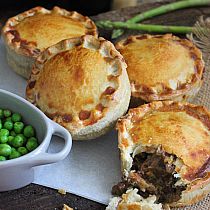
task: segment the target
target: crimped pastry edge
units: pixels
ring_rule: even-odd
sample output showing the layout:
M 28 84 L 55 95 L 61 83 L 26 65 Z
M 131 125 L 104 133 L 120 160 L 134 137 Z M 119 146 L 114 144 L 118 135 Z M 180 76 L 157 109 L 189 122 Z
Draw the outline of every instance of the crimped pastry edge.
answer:
M 85 16 L 82 15 L 75 11 L 68 11 L 59 7 L 55 6 L 52 10 L 48 10 L 42 7 L 38 6 L 17 15 L 8 19 L 2 30 L 2 34 L 5 44 L 9 47 L 15 50 L 16 53 L 22 54 L 26 56 L 35 57 L 35 58 L 39 55 L 40 51 L 41 50 L 35 47 L 36 46 L 26 45 L 28 44 L 21 45 L 21 44 L 24 40 L 23 41 L 20 36 L 20 39 L 21 40 L 13 41 L 14 37 L 15 39 L 15 34 L 11 33 L 11 31 L 14 31 L 14 26 L 18 24 L 26 18 L 33 16 L 40 13 L 43 14 L 50 14 L 54 12 L 55 13 L 72 18 L 72 19 L 83 22 L 86 26 L 86 27 L 89 31 L 88 32 L 92 35 L 97 37 L 98 33 L 97 34 L 97 29 L 94 23 L 89 17 Z

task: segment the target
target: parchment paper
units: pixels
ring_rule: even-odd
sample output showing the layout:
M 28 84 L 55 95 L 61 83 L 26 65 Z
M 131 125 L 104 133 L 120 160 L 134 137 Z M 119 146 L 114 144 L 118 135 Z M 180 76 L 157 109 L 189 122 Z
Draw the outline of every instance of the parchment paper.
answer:
M 69 156 L 63 161 L 53 164 L 36 167 L 35 172 L 35 178 L 34 183 L 57 189 L 63 189 L 67 191 L 101 203 L 107 204 L 111 195 L 111 187 L 121 179 L 120 168 L 119 153 L 117 147 L 117 137 L 116 132 L 113 130 L 106 135 L 97 139 L 89 141 L 81 141 L 73 142 L 73 146 Z M 6 59 L 6 53 L 1 40 L 0 43 L 0 88 L 10 91 L 24 97 L 25 95 L 26 80 L 15 73 L 8 67 Z M 205 81 L 198 95 L 193 103 L 202 104 L 209 108 L 210 108 L 210 72 L 208 68 L 206 68 L 205 76 Z M 178 209 L 193 210 L 210 210 L 210 195 L 195 205 Z M 57 137 L 54 137 L 49 152 L 55 152 L 62 148 L 62 140 Z

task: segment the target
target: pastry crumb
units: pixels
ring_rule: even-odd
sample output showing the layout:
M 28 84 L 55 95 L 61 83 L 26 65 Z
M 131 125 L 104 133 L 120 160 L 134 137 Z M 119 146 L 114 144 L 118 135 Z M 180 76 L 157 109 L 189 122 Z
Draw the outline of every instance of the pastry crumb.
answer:
M 163 209 L 166 210 L 170 210 L 170 206 L 168 204 L 164 204 L 166 205 L 163 205 Z
M 63 206 L 62 210 L 74 210 L 74 209 L 65 204 L 63 204 Z
M 58 189 L 58 193 L 63 194 L 61 195 L 65 195 L 66 194 L 66 190 L 62 189 Z

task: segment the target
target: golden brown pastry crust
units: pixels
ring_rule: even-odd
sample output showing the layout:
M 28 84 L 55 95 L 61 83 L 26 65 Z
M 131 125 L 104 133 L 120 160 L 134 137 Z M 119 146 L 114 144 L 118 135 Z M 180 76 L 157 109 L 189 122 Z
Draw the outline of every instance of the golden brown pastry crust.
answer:
M 161 145 L 162 149 L 168 153 L 174 155 L 178 158 L 179 162 L 177 162 L 175 170 L 180 175 L 183 182 L 187 184 L 187 188 L 183 193 L 181 199 L 170 205 L 177 206 L 188 205 L 194 203 L 210 192 L 210 174 L 209 170 L 210 158 L 210 114 L 206 108 L 192 104 L 168 101 L 159 101 L 146 104 L 134 109 L 129 110 L 128 114 L 120 119 L 117 124 L 119 139 L 119 147 L 121 152 L 122 168 L 124 175 L 128 174 L 132 164 L 131 154 L 135 152 L 137 148 L 149 148 L 147 149 L 157 148 Z
M 201 51 L 188 40 L 179 38 L 170 34 L 162 35 L 151 35 L 145 34 L 143 35 L 130 36 L 126 39 L 122 40 L 116 44 L 116 47 L 124 57 L 128 66 L 127 70 L 131 84 L 132 97 L 140 98 L 146 101 L 163 100 L 171 100 L 182 101 L 192 97 L 197 93 L 202 83 L 202 77 L 204 66 Z
M 162 145 L 163 149 L 170 154 L 174 154 L 184 162 L 185 166 L 185 170 L 182 171 L 182 176 L 188 180 L 194 180 L 195 178 L 199 178 L 200 172 L 205 165 L 209 161 L 210 155 L 210 113 L 203 107 L 185 103 L 181 103 L 169 101 L 162 102 L 154 102 L 140 106 L 140 107 L 129 110 L 128 115 L 125 117 L 119 120 L 117 125 L 119 132 L 119 146 L 122 151 L 131 146 L 142 145 Z M 129 135 L 131 139 L 123 137 L 125 135 Z
M 90 35 L 64 40 L 57 44 L 48 48 L 37 58 L 30 77 L 26 91 L 26 95 L 27 99 L 37 106 L 52 119 L 67 128 L 72 134 L 74 139 L 84 139 L 93 138 L 100 134 L 102 134 L 127 110 L 130 97 L 130 86 L 126 70 L 126 65 L 121 55 L 115 48 L 112 43 L 102 38 L 96 38 Z
M 83 16 L 75 11 L 70 12 L 64 9 L 62 9 L 56 6 L 52 10 L 48 10 L 42 7 L 36 7 L 15 16 L 9 19 L 8 20 L 2 30 L 2 34 L 5 41 L 8 46 L 13 49 L 19 54 L 32 57 L 37 57 L 40 53 L 41 50 L 36 41 L 25 40 L 25 39 L 21 37 L 21 31 L 18 31 L 17 26 L 28 18 L 38 16 L 36 15 L 49 15 L 49 20 L 51 15 L 55 15 L 67 18 L 67 20 L 69 19 L 79 24 L 85 29 L 85 33 L 80 35 L 89 34 L 97 36 L 97 29 L 93 21 L 88 18 Z M 52 23 L 50 22 L 45 24 L 44 16 L 25 26 L 28 28 L 24 28 L 25 33 L 27 30 L 33 30 L 33 27 L 39 26 L 43 22 L 46 27 L 38 30 L 46 30 L 50 31 L 46 38 L 47 42 L 48 41 L 55 38 L 53 36 L 58 28 L 53 28 L 53 21 L 56 21 L 56 18 L 53 18 Z M 49 29 L 47 29 L 48 25 L 51 25 Z M 43 39 L 43 37 L 38 37 L 39 39 Z M 54 43 L 50 43 L 48 47 L 56 42 Z M 62 30 L 60 32 L 62 35 Z M 62 24 L 62 22 L 58 24 Z M 67 38 L 71 38 L 70 36 Z M 59 41 L 63 39 L 57 40 Z

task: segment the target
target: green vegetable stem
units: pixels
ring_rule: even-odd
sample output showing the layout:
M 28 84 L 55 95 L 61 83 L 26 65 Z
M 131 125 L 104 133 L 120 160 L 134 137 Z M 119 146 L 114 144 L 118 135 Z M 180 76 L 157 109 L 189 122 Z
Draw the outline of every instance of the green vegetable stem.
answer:
M 169 26 L 157 25 L 145 24 L 141 24 L 122 22 L 102 21 L 99 21 L 97 24 L 99 27 L 112 29 L 115 28 L 130 29 L 135 30 L 139 30 L 148 32 L 165 33 L 179 33 L 183 34 L 192 32 L 193 28 L 194 27 L 180 26 Z
M 210 4 L 210 0 L 182 0 L 184 1 L 179 1 L 171 3 L 155 8 L 152 9 L 141 13 L 126 21 L 126 23 L 134 24 L 153 17 L 163 14 L 173 11 L 186 8 L 193 7 L 209 5 Z M 114 30 L 112 34 L 112 39 L 116 38 L 120 36 L 124 33 L 124 28 L 139 30 L 143 30 L 139 28 L 139 25 L 137 28 L 133 25 L 125 27 L 118 27 L 119 29 Z M 166 32 L 180 33 L 180 29 L 183 34 L 185 30 L 185 29 L 182 28 L 177 30 L 174 28 L 175 29 L 168 28 L 168 31 L 166 27 L 164 30 L 159 30 Z M 152 28 L 151 29 L 150 31 L 155 32 L 159 32 L 158 30 L 154 30 L 154 28 L 151 24 L 151 26 L 147 26 Z M 148 27 L 147 30 L 145 31 L 149 31 L 149 30 Z M 100 23 L 99 26 L 100 28 Z

